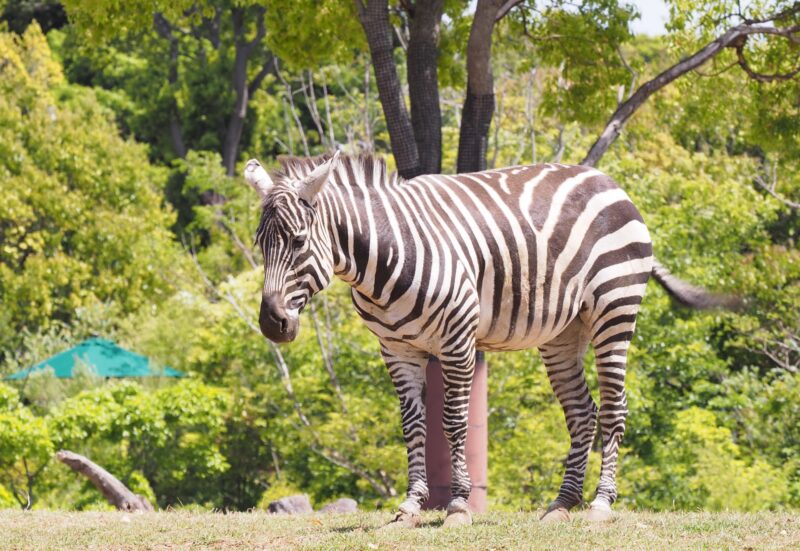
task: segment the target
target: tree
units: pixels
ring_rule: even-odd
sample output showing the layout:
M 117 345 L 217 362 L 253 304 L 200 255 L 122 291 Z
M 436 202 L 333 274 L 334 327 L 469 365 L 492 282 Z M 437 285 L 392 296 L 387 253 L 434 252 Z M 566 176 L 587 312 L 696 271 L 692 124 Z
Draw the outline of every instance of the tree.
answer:
M 19 402 L 19 395 L 13 388 L 0 384 L 0 481 L 10 492 L 23 509 L 30 509 L 36 501 L 35 485 L 42 471 L 46 467 L 53 452 L 53 448 L 45 419 L 36 417 Z
M 0 85 L 0 167 L 4 197 L 0 205 L 0 300 L 4 307 L 0 323 L 0 348 L 4 351 L 20 342 L 23 328 L 35 332 L 54 323 L 72 321 L 78 308 L 98 303 L 113 303 L 123 312 L 131 312 L 171 288 L 165 273 L 180 271 L 180 262 L 175 263 L 176 248 L 168 229 L 173 215 L 161 205 L 164 171 L 150 164 L 144 147 L 121 138 L 110 113 L 102 107 L 92 91 L 65 83 L 59 64 L 54 60 L 38 25 L 32 24 L 22 37 L 0 33 L 0 56 L 4 60 Z
M 194 381 L 185 381 L 150 392 L 133 382 L 125 381 L 84 391 L 62 403 L 51 415 L 50 423 L 53 442 L 60 448 L 71 448 L 87 455 L 105 467 L 135 492 L 155 496 L 161 506 L 178 503 L 183 500 L 212 501 L 218 499 L 216 486 L 207 482 L 227 470 L 228 465 L 220 450 L 219 443 L 225 428 L 225 414 L 231 398 L 226 391 Z M 146 482 L 144 490 L 129 484 L 141 476 Z
M 32 21 L 36 21 L 45 33 L 54 28 L 60 28 L 67 24 L 67 18 L 62 4 L 56 0 L 39 1 L 35 0 L 13 0 L 0 3 L 2 10 L 1 20 L 8 24 L 8 30 L 21 35 Z
M 215 148 L 220 154 L 227 173 L 233 176 L 238 158 L 250 102 L 255 92 L 261 87 L 272 68 L 273 59 L 266 46 L 266 8 L 257 2 L 209 3 L 181 2 L 160 4 L 150 20 L 142 16 L 151 9 L 143 10 L 136 4 L 99 3 L 88 9 L 82 3 L 67 0 L 64 4 L 72 22 L 82 30 L 84 36 L 93 37 L 93 44 L 121 41 L 137 51 L 141 46 L 138 42 L 152 30 L 161 42 L 158 63 L 163 63 L 166 71 L 159 68 L 155 71 L 158 78 L 164 79 L 155 91 L 160 95 L 166 93 L 164 98 L 174 156 L 183 158 L 189 149 L 209 149 L 208 144 L 202 144 L 204 135 L 214 134 Z M 212 114 L 210 121 L 216 122 L 211 106 L 185 105 L 186 85 L 194 79 L 207 82 L 208 78 L 226 78 L 228 83 L 221 96 L 206 98 L 225 116 L 219 129 L 203 122 L 203 116 Z M 202 109 L 189 120 L 192 114 L 186 107 Z M 197 122 L 202 126 L 198 129 L 191 129 Z M 131 96 L 136 97 L 138 90 L 133 90 Z M 187 125 L 191 131 L 187 136 Z

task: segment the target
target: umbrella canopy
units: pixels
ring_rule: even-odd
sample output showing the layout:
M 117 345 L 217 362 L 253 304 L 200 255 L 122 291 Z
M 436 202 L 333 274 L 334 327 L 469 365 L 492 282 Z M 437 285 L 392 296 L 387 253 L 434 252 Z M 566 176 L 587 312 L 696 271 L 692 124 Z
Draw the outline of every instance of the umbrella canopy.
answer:
M 129 377 L 149 377 L 153 376 L 184 377 L 184 373 L 169 367 L 161 369 L 152 369 L 147 357 L 125 350 L 109 340 L 98 338 L 93 338 L 82 342 L 73 347 L 33 366 L 5 377 L 8 380 L 17 380 L 26 378 L 33 373 L 48 368 L 52 368 L 57 378 L 71 378 L 75 367 L 79 362 L 90 367 L 97 376 L 118 378 Z

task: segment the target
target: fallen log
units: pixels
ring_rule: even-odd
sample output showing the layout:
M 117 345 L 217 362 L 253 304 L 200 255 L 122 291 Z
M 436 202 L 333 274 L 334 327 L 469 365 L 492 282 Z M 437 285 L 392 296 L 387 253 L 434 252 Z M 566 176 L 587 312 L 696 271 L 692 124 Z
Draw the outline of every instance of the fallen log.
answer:
M 75 471 L 86 476 L 111 504 L 119 510 L 129 512 L 139 512 L 154 511 L 153 507 L 145 497 L 134 493 L 115 477 L 104 469 L 84 456 L 67 450 L 62 450 L 56 453 L 56 458 Z

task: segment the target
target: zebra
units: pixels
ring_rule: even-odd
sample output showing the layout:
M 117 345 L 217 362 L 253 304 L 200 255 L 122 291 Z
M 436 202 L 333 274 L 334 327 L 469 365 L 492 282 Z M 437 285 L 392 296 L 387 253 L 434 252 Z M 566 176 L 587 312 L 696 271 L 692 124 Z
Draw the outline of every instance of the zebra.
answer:
M 627 354 L 646 286 L 651 274 L 679 303 L 700 308 L 732 306 L 733 298 L 709 293 L 675 278 L 655 260 L 648 230 L 630 198 L 611 178 L 592 168 L 549 163 L 454 175 L 422 175 L 408 181 L 389 171 L 384 160 L 371 156 L 340 156 L 338 152 L 311 158 L 281 157 L 281 169 L 269 174 L 255 158 L 247 162 L 243 176 L 261 195 L 262 213 L 256 235 L 265 266 L 259 322 L 262 335 L 277 343 L 293 341 L 299 331 L 299 314 L 312 296 L 327 287 L 334 275 L 350 285 L 353 305 L 369 330 L 375 334 L 399 399 L 408 464 L 408 490 L 390 525 L 413 527 L 420 523 L 420 507 L 429 496 L 425 468 L 425 365 L 433 354 L 443 365 L 444 391 L 443 428 L 451 450 L 451 494 L 444 526 L 472 524 L 467 499 L 472 488 L 465 461 L 468 405 L 476 351 L 509 351 L 538 347 L 552 387 L 564 413 L 570 441 L 562 486 L 543 516 L 542 521 L 570 520 L 569 510 L 583 501 L 583 482 L 598 423 L 602 440 L 602 463 L 599 483 L 586 518 L 607 521 L 617 496 L 616 477 L 618 451 L 628 411 L 624 384 Z M 590 343 L 595 350 L 600 406 L 596 405 L 585 380 L 583 358 Z

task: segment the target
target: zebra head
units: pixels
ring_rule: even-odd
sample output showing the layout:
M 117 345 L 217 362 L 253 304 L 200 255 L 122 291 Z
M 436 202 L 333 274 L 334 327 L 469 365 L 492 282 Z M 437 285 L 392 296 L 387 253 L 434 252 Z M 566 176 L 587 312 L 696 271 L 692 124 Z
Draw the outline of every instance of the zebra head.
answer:
M 273 342 L 284 343 L 295 339 L 299 329 L 299 314 L 313 295 L 327 287 L 333 274 L 333 262 L 329 235 L 319 220 L 316 199 L 338 161 L 338 152 L 300 179 L 280 173 L 274 181 L 256 159 L 248 161 L 244 173 L 246 181 L 258 191 L 262 198 L 263 211 L 255 239 L 263 254 L 265 270 L 259 321 L 262 334 Z

